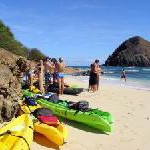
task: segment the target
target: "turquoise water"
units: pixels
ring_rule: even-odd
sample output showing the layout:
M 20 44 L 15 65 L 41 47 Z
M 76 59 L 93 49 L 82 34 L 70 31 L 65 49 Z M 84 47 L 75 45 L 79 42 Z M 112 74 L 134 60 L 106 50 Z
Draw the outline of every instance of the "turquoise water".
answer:
M 127 86 L 131 88 L 134 88 L 146 90 L 150 90 L 150 67 L 124 67 L 125 71 L 126 71 L 127 81 L 128 82 L 121 81 L 120 79 L 122 67 L 108 67 L 102 66 L 102 72 L 105 73 L 101 75 L 101 83 L 105 83 L 110 84 L 108 83 L 114 84 L 118 84 L 123 86 Z M 72 66 L 72 67 L 82 69 L 87 70 L 90 68 L 87 66 Z M 81 80 L 83 81 L 88 82 L 88 78 L 90 77 L 78 77 L 83 79 Z

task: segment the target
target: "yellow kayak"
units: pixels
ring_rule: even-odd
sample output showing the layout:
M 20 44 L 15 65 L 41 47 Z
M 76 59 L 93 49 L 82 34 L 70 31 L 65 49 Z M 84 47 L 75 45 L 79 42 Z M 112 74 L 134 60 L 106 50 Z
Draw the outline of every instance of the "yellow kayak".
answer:
M 33 117 L 32 119 L 34 120 L 34 119 L 36 120 L 34 124 L 34 128 L 36 132 L 41 134 L 45 136 L 48 139 L 54 143 L 58 145 L 63 145 L 63 143 L 66 139 L 68 134 L 66 127 L 61 123 L 59 121 L 57 127 L 47 125 L 47 124 L 42 123 Z M 38 106 L 32 106 L 22 105 L 21 108 L 20 114 L 27 113 L 29 114 L 35 110 L 35 109 L 40 108 L 42 107 L 38 104 L 36 105 Z
M 28 105 L 29 106 L 25 105 L 22 105 L 20 106 L 21 110 L 20 109 L 20 114 L 27 113 L 25 114 L 29 114 L 35 110 L 35 109 L 40 108 L 42 107 L 38 104 L 36 105 L 38 106 L 34 106 Z
M 6 125 L 3 126 L 0 130 L 0 150 L 29 150 L 30 148 L 30 144 L 32 143 L 33 139 L 33 123 L 31 118 L 30 120 L 30 115 L 24 114 L 14 119 Z
M 30 85 L 29 90 L 35 94 L 37 93 L 41 93 L 41 91 L 37 88 L 35 86 L 31 86 Z
M 63 124 L 59 123 L 56 127 L 47 125 L 47 124 L 42 123 L 38 122 L 36 122 L 35 121 L 34 126 L 35 131 L 41 134 L 42 134 L 48 139 L 54 143 L 58 145 L 63 145 L 64 141 L 66 140 L 67 134 L 67 130 L 66 128 Z

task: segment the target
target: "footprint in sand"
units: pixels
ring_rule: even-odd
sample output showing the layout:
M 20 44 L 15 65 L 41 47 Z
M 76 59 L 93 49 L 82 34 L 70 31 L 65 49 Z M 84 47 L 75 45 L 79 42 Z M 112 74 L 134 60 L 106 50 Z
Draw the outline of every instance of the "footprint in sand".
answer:
M 147 120 L 150 120 L 150 118 L 148 117 L 144 118 Z

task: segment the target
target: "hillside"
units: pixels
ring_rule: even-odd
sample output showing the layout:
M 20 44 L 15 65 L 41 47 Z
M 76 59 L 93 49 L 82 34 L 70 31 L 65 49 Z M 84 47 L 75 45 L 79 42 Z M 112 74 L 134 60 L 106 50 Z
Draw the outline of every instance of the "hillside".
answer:
M 135 66 L 146 67 L 150 66 L 150 42 L 138 36 L 136 36 L 129 39 L 124 42 L 115 50 L 111 56 L 109 56 L 105 63 L 106 66 Z
M 32 48 L 30 49 L 23 45 L 22 43 L 15 39 L 15 38 L 14 34 L 13 34 L 8 26 L 4 25 L 4 24 L 0 19 L 0 48 L 2 48 L 11 52 L 17 55 L 21 56 L 26 57 L 31 60 L 42 59 L 46 56 L 45 55 L 41 53 L 41 51 L 36 48 Z

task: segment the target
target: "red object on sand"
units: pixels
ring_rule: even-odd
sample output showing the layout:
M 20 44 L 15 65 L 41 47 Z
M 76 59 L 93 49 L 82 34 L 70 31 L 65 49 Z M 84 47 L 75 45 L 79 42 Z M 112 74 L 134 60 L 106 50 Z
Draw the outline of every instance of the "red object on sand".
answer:
M 59 123 L 59 121 L 57 117 L 55 116 L 40 116 L 36 117 L 39 118 L 37 119 L 43 123 L 50 125 L 58 125 Z

